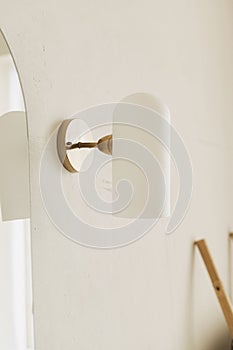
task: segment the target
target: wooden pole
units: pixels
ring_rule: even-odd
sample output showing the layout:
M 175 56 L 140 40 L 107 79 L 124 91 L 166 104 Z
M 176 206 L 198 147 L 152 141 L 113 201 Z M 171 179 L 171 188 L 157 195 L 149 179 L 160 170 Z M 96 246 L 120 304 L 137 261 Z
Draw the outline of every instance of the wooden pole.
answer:
M 204 239 L 195 242 L 199 250 L 209 275 L 215 291 L 217 297 L 223 313 L 229 329 L 232 339 L 233 337 L 233 310 L 232 305 L 228 296 L 226 293 L 222 283 L 219 276 L 212 257 L 209 250 L 205 240 Z

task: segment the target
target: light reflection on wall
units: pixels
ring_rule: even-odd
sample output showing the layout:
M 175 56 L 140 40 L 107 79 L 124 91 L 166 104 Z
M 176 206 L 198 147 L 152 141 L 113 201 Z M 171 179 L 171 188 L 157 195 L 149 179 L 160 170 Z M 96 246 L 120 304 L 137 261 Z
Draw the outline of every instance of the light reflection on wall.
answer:
M 8 112 L 13 111 L 25 111 L 24 103 L 22 94 L 20 84 L 16 70 L 14 66 L 14 63 L 10 54 L 0 55 L 0 116 Z M 1 41 L 1 36 L 0 39 Z
M 1 222 L 1 212 L 0 215 L 0 349 L 7 350 L 24 350 L 33 348 L 33 327 L 32 304 L 31 261 L 31 255 L 30 251 L 31 247 L 30 238 L 30 219 Z M 24 103 L 18 76 L 12 59 L 10 55 L 5 53 L 2 56 L 0 51 L 0 117 L 6 113 L 12 111 L 25 111 Z M 2 40 L 0 35 L 0 41 Z

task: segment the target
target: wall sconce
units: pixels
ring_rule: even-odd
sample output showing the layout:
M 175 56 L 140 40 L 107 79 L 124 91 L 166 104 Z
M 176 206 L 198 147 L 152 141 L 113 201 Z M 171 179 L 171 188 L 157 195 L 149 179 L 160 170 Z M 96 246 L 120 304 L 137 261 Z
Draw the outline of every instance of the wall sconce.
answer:
M 74 139 L 70 134 L 69 130 L 73 128 L 73 131 L 78 129 L 81 125 L 78 125 L 78 128 L 74 126 L 76 119 L 70 119 L 62 122 L 60 126 L 58 131 L 57 142 L 57 146 L 59 158 L 65 169 L 72 173 L 76 173 L 80 171 L 82 162 L 83 160 L 91 150 L 91 149 L 95 148 L 108 155 L 112 155 L 112 135 L 107 135 L 101 138 L 97 142 L 89 141 L 81 141 L 77 140 L 77 135 L 74 134 Z M 77 168 L 72 160 L 71 150 L 80 150 L 79 154 L 76 153 L 76 158 L 79 158 L 79 163 Z M 74 142 L 70 140 L 73 138 Z
M 168 126 L 170 122 L 170 114 L 168 108 L 158 99 L 152 95 L 144 93 L 139 93 L 131 95 L 124 99 L 116 106 L 116 110 L 113 115 L 113 128 L 112 135 L 107 135 L 102 137 L 97 141 L 93 141 L 91 133 L 80 139 L 79 135 L 83 134 L 83 130 L 88 131 L 87 125 L 81 127 L 76 124 L 80 122 L 74 119 L 65 120 L 59 127 L 57 139 L 57 146 L 59 158 L 64 167 L 71 173 L 75 173 L 80 171 L 82 161 L 92 149 L 96 149 L 108 155 L 112 155 L 112 188 L 116 189 L 119 183 L 122 179 L 126 180 L 133 186 L 132 197 L 122 210 L 119 210 L 117 199 L 116 202 L 116 208 L 113 199 L 113 211 L 115 216 L 125 218 L 133 218 L 137 217 L 146 218 L 155 218 L 168 217 L 170 214 L 170 154 L 159 138 L 156 138 L 156 130 L 157 124 L 161 138 L 166 140 L 166 144 L 169 144 L 170 138 L 170 129 Z M 136 125 L 133 120 L 134 116 L 138 120 L 144 121 L 149 125 L 149 129 L 154 130 L 154 134 L 144 130 Z M 119 146 L 118 140 L 127 140 L 130 147 L 127 159 L 121 160 L 124 149 L 129 148 L 126 146 Z M 142 164 L 142 157 L 147 169 L 147 174 L 143 174 L 144 169 Z M 74 164 L 72 152 L 75 149 L 76 164 Z M 139 150 L 139 143 L 144 151 L 145 158 Z M 136 160 L 136 166 L 133 165 L 131 159 Z M 166 120 L 164 124 L 160 120 Z M 156 161 L 153 161 L 153 156 Z

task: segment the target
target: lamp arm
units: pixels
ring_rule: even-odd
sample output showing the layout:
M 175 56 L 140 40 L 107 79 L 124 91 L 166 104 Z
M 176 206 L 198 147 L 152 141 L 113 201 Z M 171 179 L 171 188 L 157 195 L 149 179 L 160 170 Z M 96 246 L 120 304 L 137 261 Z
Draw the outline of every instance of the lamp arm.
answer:
M 103 153 L 111 155 L 112 153 L 112 135 L 106 135 L 98 140 L 98 142 L 80 142 L 72 144 L 73 143 L 68 143 L 66 144 L 67 150 L 79 149 L 84 148 L 95 148 L 97 147 Z

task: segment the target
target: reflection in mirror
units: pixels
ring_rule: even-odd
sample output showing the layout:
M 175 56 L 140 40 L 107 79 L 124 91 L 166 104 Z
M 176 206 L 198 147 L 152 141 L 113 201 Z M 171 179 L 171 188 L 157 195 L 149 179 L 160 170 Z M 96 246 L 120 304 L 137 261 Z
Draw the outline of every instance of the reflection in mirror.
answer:
M 7 350 L 23 350 L 34 349 L 33 334 L 32 295 L 31 267 L 30 219 L 29 214 L 29 172 L 28 149 L 27 129 L 25 109 L 22 91 L 16 69 L 12 58 L 3 36 L 0 34 L 0 155 L 1 159 L 0 182 L 0 349 Z

